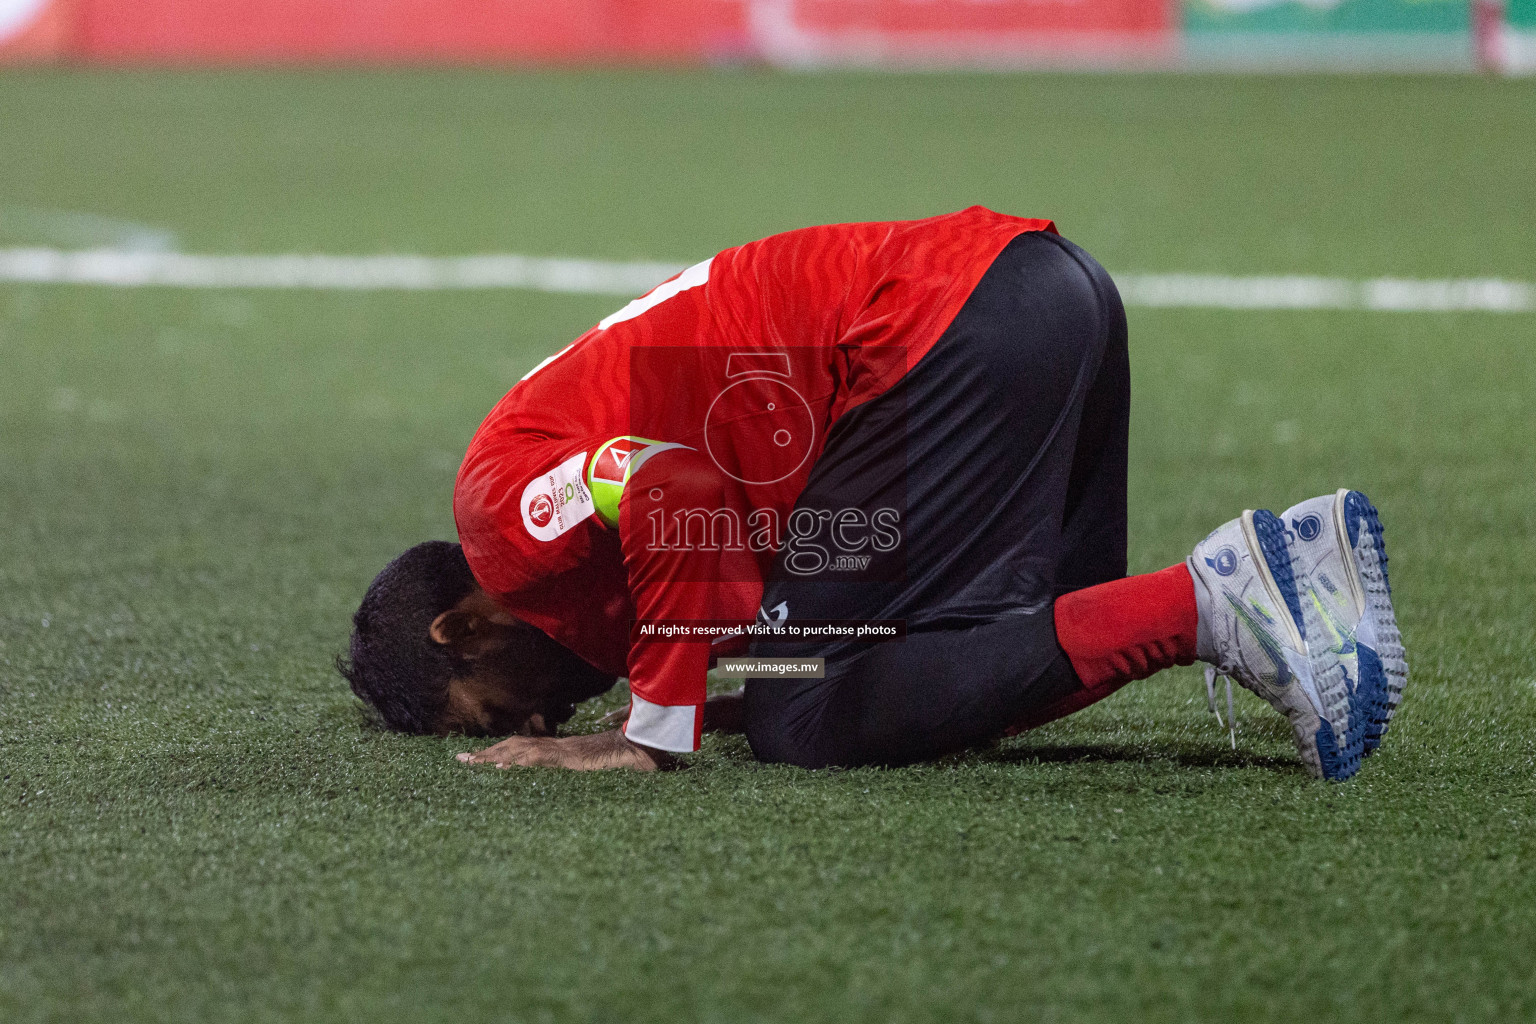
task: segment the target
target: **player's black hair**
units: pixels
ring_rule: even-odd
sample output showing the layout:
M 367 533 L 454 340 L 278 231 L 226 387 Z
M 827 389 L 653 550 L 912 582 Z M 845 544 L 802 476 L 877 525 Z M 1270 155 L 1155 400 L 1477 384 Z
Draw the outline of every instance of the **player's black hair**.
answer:
M 389 563 L 373 580 L 354 616 L 348 654 L 337 659 L 337 667 L 355 694 L 374 708 L 391 730 L 419 734 L 435 732 L 448 701 L 450 680 L 466 669 L 462 659 L 431 639 L 428 628 L 437 616 L 453 607 L 475 587 L 475 581 L 459 543 L 428 541 L 412 547 Z

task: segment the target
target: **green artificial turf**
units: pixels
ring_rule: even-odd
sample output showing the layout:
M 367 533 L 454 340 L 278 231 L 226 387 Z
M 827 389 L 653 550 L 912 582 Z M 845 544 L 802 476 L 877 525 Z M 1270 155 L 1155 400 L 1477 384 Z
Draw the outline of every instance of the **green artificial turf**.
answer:
M 1131 311 L 1135 388 L 1131 487 L 1133 571 L 1163 567 L 1244 506 L 1275 507 L 1342 485 L 1362 487 L 1382 509 L 1413 680 L 1389 741 L 1350 784 L 1317 784 L 1300 773 L 1283 722 L 1243 692 L 1237 751 L 1207 712 L 1197 670 L 1167 672 L 1070 719 L 988 750 L 919 768 L 812 773 L 755 764 L 740 739 L 710 738 L 684 771 L 649 776 L 466 769 L 451 757 L 473 743 L 378 732 L 329 667 L 371 574 L 410 542 L 453 535 L 448 495 L 458 458 L 480 417 L 519 374 L 624 300 L 511 292 L 461 294 L 209 292 L 0 285 L 0 1019 L 7 1021 L 1203 1021 L 1536 1020 L 1536 428 L 1536 315 Z M 71 244 L 82 212 L 170 230 L 189 252 L 517 252 L 686 261 L 747 238 L 816 221 L 922 216 L 974 203 L 1056 219 L 1113 270 L 1536 278 L 1536 84 L 1463 79 L 1136 77 L 789 77 L 750 73 L 10 73 L 0 75 L 0 244 Z

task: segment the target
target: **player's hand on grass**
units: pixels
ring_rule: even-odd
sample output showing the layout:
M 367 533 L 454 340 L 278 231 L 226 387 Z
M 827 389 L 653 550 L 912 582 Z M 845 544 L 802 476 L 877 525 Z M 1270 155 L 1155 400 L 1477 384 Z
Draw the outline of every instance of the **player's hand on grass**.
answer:
M 528 766 L 560 767 L 575 770 L 599 770 L 617 768 L 651 771 L 670 766 L 674 759 L 666 752 L 632 743 L 621 731 L 615 730 L 588 735 L 567 737 L 515 736 L 482 750 L 457 754 L 457 761 L 468 764 L 491 764 L 497 767 Z

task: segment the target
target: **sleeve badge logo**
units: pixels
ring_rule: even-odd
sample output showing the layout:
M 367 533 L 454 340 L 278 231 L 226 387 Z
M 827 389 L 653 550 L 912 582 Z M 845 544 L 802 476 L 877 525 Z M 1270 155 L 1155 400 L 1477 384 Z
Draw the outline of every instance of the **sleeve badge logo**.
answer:
M 535 477 L 524 489 L 520 502 L 524 524 L 530 535 L 543 542 L 552 541 L 597 511 L 591 492 L 583 478 L 588 453 L 584 451 L 572 456 L 550 470 Z

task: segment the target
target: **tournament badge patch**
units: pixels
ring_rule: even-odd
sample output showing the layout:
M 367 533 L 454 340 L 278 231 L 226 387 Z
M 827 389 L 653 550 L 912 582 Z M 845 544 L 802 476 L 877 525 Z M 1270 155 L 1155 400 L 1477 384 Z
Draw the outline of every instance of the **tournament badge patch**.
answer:
M 594 513 L 596 509 L 591 493 L 583 479 L 587 456 L 585 451 L 572 456 L 549 471 L 533 479 L 524 489 L 520 503 L 524 524 L 531 536 L 543 542 L 551 541 Z

